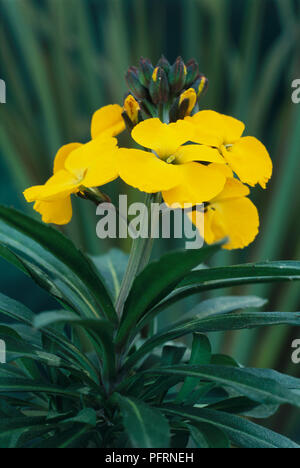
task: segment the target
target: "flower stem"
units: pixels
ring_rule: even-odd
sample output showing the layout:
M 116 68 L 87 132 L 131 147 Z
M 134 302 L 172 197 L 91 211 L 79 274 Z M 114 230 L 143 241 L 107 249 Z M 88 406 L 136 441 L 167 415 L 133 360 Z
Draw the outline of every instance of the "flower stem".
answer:
M 152 202 L 160 203 L 161 197 L 161 193 L 157 194 L 147 194 L 144 202 L 147 209 L 141 224 L 141 230 L 143 230 L 143 226 L 147 221 L 148 229 L 148 234 L 147 238 L 139 237 L 133 240 L 131 251 L 126 271 L 123 278 L 119 294 L 116 303 L 116 310 L 119 317 L 121 316 L 127 296 L 137 275 L 144 269 L 149 262 L 151 256 L 154 240 L 151 236 L 151 223 L 156 221 L 151 219 L 151 208 Z

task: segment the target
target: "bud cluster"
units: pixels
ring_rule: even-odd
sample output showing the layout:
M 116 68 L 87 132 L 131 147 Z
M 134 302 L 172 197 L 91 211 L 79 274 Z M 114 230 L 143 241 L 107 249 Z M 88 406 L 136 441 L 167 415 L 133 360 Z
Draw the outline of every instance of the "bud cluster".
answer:
M 177 58 L 172 66 L 164 56 L 162 56 L 155 67 L 148 58 L 141 57 L 138 67 L 133 66 L 129 68 L 126 74 L 126 80 L 129 90 L 124 107 L 124 118 L 128 126 L 132 127 L 144 118 L 151 117 L 158 117 L 166 119 L 171 123 L 195 112 L 198 108 L 198 103 L 199 99 L 207 89 L 208 81 L 204 75 L 200 73 L 198 63 L 193 59 L 185 64 L 181 57 Z M 132 108 L 137 109 L 133 118 Z

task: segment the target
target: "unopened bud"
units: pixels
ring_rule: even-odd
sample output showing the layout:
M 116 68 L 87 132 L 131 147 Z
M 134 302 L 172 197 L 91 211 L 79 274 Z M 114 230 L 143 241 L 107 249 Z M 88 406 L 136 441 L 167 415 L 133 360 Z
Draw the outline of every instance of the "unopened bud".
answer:
M 178 57 L 174 64 L 172 66 L 170 70 L 169 77 L 169 81 L 171 88 L 172 92 L 175 94 L 179 93 L 183 88 L 185 84 L 186 80 L 187 73 L 187 69 L 181 57 Z
M 134 96 L 141 99 L 146 97 L 147 95 L 147 89 L 140 83 L 138 74 L 139 72 L 137 68 L 138 67 L 130 67 L 127 72 L 125 77 L 128 87 Z
M 203 75 L 201 75 L 196 81 L 193 85 L 193 87 L 195 90 L 198 98 L 203 95 L 206 91 L 208 87 L 208 79 Z
M 130 94 L 126 97 L 126 98 L 124 102 L 124 110 L 127 115 L 134 126 L 138 123 L 139 119 L 140 106 L 139 104 L 134 97 Z
M 148 58 L 145 58 L 141 57 L 139 64 L 139 69 L 138 73 L 139 79 L 142 85 L 146 87 L 148 87 L 149 84 L 151 80 L 154 68 L 151 62 Z
M 187 71 L 186 81 L 185 85 L 188 86 L 192 85 L 193 82 L 198 78 L 199 74 L 199 67 L 197 62 L 193 59 L 190 60 L 190 61 L 186 63 Z
M 168 102 L 169 96 L 169 86 L 167 76 L 164 70 L 160 67 L 156 67 L 153 72 L 149 90 L 153 103 L 156 104 L 164 103 Z
M 189 88 L 189 89 L 185 91 L 180 95 L 179 104 L 179 118 L 183 118 L 190 115 L 195 106 L 197 101 L 197 97 L 196 92 L 193 88 Z
M 171 66 L 169 62 L 165 57 L 163 54 L 157 64 L 157 67 L 159 67 L 163 69 L 167 75 L 168 76 L 170 69 Z

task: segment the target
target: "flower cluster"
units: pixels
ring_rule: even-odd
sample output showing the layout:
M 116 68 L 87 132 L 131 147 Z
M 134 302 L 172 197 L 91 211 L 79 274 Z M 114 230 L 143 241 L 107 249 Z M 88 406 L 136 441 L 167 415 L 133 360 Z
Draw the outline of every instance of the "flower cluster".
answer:
M 258 232 L 259 220 L 257 209 L 248 197 L 251 187 L 258 184 L 264 189 L 272 174 L 272 162 L 264 145 L 252 136 L 243 136 L 245 125 L 237 119 L 209 110 L 199 110 L 199 99 L 207 87 L 207 80 L 199 71 L 197 63 L 193 60 L 185 64 L 179 57 L 172 66 L 163 56 L 155 68 L 148 59 L 141 58 L 139 68 L 131 67 L 126 75 L 129 91 L 123 106 L 111 105 L 102 108 L 93 115 L 91 126 L 91 139 L 87 144 L 72 143 L 62 147 L 57 153 L 54 164 L 54 175 L 43 185 L 29 188 L 24 193 L 27 202 L 35 202 L 34 209 L 39 212 L 46 223 L 67 224 L 72 217 L 71 194 L 83 195 L 121 176 L 127 184 L 147 193 L 161 192 L 166 205 L 179 209 L 186 204 L 193 206 L 204 203 L 205 208 L 204 237 L 207 243 L 212 243 L 226 237 L 230 238 L 225 249 L 243 248 L 253 241 Z M 119 148 L 116 138 L 127 127 L 132 138 L 142 149 Z M 192 222 L 197 223 L 193 210 L 190 214 Z

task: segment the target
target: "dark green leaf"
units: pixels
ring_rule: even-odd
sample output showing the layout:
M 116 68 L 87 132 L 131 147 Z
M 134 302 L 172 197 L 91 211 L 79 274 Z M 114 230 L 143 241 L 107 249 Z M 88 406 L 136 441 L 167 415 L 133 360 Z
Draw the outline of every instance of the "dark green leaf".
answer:
M 162 415 L 160 411 L 147 405 L 143 402 L 136 399 L 126 397 L 116 394 L 116 398 L 122 413 L 124 426 L 133 448 L 168 448 L 170 443 L 170 431 L 167 419 Z
M 195 316 L 200 319 L 208 317 L 215 315 L 219 315 L 239 310 L 240 309 L 258 308 L 262 307 L 267 304 L 267 300 L 254 296 L 222 296 L 220 297 L 213 298 L 200 302 L 189 314 L 191 317 Z
M 220 249 L 222 244 L 213 245 L 197 250 L 189 250 L 171 253 L 165 255 L 155 262 L 147 266 L 135 280 L 124 307 L 123 316 L 117 338 L 117 342 L 120 344 L 124 343 L 129 333 L 146 312 L 157 304 L 173 290 L 176 286 L 190 271 L 216 252 Z
M 66 419 L 62 422 L 67 423 L 71 422 L 74 423 L 78 423 L 93 426 L 95 427 L 97 422 L 97 418 L 95 410 L 91 408 L 86 408 L 81 411 L 75 416 L 71 418 L 67 419 Z
M 222 411 L 234 414 L 238 414 L 259 419 L 264 419 L 270 417 L 278 411 L 279 405 L 262 405 L 246 397 L 232 397 L 219 402 L 209 405 L 208 409 L 213 409 Z
M 35 445 L 35 448 L 85 448 L 90 436 L 91 431 L 91 427 L 88 425 L 81 427 L 75 423 L 71 429 L 65 430 L 61 433 L 54 436 L 44 441 L 40 442 Z
M 72 356 L 72 363 L 80 363 L 84 370 L 89 370 L 88 371 L 95 381 L 98 381 L 98 376 L 90 361 L 86 357 L 86 356 L 60 333 L 56 330 L 49 328 L 44 328 L 43 333 L 53 341 L 64 351 L 64 355 L 67 360 L 67 356 Z M 33 313 L 26 307 L 22 304 L 0 293 L 0 314 L 3 314 L 16 321 L 29 326 L 32 327 L 35 317 Z
M 45 312 L 35 317 L 34 322 L 34 326 L 38 329 L 42 329 L 51 325 L 60 323 L 79 326 L 88 331 L 91 336 L 99 347 L 100 345 L 103 368 L 103 374 L 105 378 L 110 380 L 113 376 L 115 372 L 115 353 L 113 341 L 113 333 L 114 329 L 112 324 L 108 321 L 97 319 L 82 319 L 73 313 L 67 312 Z
M 235 446 L 245 448 L 300 448 L 297 444 L 287 438 L 255 424 L 243 418 L 218 411 L 195 408 L 183 408 L 169 407 L 161 409 L 167 414 L 177 416 L 181 416 L 183 419 L 198 423 L 206 423 L 211 424 L 226 433 Z
M 219 448 L 226 449 L 230 448 L 230 443 L 228 438 L 226 434 L 218 428 L 213 425 L 204 423 L 199 423 L 196 425 L 187 425 L 190 432 L 191 436 L 195 443 L 198 448 Z
M 292 261 L 284 262 L 271 262 L 252 264 L 248 264 L 226 267 L 210 268 L 194 271 L 187 275 L 183 281 L 178 286 L 177 290 L 158 306 L 159 311 L 184 298 L 203 291 L 228 287 L 244 284 L 259 283 L 268 283 L 284 281 L 300 280 L 300 262 Z
M 104 280 L 107 288 L 110 292 L 112 297 L 115 299 L 117 298 L 120 290 L 120 286 L 125 272 L 128 261 L 129 256 L 122 251 L 118 249 L 112 249 L 104 255 L 91 257 L 91 258 L 97 269 L 100 273 Z
M 245 369 L 233 367 L 212 365 L 202 366 L 192 366 L 187 365 L 183 366 L 171 366 L 164 368 L 151 369 L 148 371 L 144 371 L 156 375 L 170 375 L 174 376 L 179 375 L 183 377 L 193 377 L 204 380 L 214 382 L 220 386 L 231 387 L 242 395 L 260 403 L 271 405 L 288 403 L 300 407 L 300 397 L 285 386 L 281 385 L 278 381 L 263 376 L 263 372 L 259 376 L 252 373 Z
M 66 389 L 47 384 L 46 383 L 36 382 L 33 380 L 28 380 L 20 378 L 0 378 L 0 393 L 4 393 L 8 392 L 15 393 L 23 393 L 28 392 L 45 393 L 51 395 L 59 395 L 67 397 L 65 398 L 80 399 L 85 395 L 89 395 L 90 389 L 87 387 L 82 386 L 75 389 Z
M 211 346 L 209 340 L 206 335 L 195 333 L 193 337 L 191 356 L 189 362 L 190 365 L 203 365 L 210 364 L 211 358 Z M 196 386 L 199 382 L 199 378 L 187 377 L 184 382 L 176 399 L 176 403 L 184 401 Z
M 125 367 L 129 368 L 146 354 L 158 346 L 170 340 L 174 340 L 190 333 L 198 332 L 202 333 L 222 331 L 246 329 L 272 325 L 289 325 L 300 326 L 300 313 L 260 312 L 246 312 L 244 313 L 234 313 L 222 315 L 218 315 L 202 319 L 189 319 L 178 323 L 169 328 L 162 330 L 159 334 L 155 335 L 150 339 L 128 358 Z
M 15 249 L 28 256 L 43 268 L 45 268 L 59 278 L 78 294 L 79 297 L 88 304 L 90 316 L 100 317 L 101 313 L 113 321 L 117 321 L 116 313 L 108 293 L 100 277 L 96 272 L 90 261 L 75 247 L 73 243 L 58 231 L 23 214 L 12 209 L 0 205 L 0 241 L 5 245 Z

